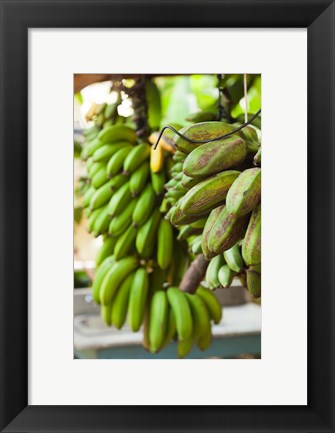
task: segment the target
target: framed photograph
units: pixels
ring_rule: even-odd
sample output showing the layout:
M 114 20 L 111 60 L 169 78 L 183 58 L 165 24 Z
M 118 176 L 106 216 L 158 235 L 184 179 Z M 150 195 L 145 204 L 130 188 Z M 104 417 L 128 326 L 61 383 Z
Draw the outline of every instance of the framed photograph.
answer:
M 242 2 L 104 1 L 1 1 L 1 9 L 1 327 L 1 431 L 128 432 L 295 431 L 334 432 L 333 298 L 334 154 L 334 4 L 331 0 Z

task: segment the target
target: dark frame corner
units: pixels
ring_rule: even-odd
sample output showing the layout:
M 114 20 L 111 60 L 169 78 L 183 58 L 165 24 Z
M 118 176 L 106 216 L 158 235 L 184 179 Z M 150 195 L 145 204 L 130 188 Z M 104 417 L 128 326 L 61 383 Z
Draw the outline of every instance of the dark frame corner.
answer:
M 0 431 L 5 432 L 88 432 L 99 431 L 120 432 L 125 431 L 168 432 L 201 431 L 280 432 L 335 432 L 334 421 L 334 270 L 334 80 L 335 76 L 334 15 L 334 4 L 332 0 L 248 0 L 207 2 L 203 0 L 173 2 L 169 0 L 154 1 L 146 0 L 104 0 L 66 1 L 0 0 L 1 8 L 1 184 L 1 271 L 0 307 L 1 311 L 1 377 L 0 394 L 1 398 Z M 308 321 L 308 406 L 224 407 L 178 407 L 28 406 L 28 356 L 27 326 L 28 274 L 28 212 L 27 184 L 28 178 L 28 123 L 27 119 L 28 87 L 27 67 L 28 57 L 27 29 L 35 27 L 53 28 L 111 27 L 308 27 Z M 128 13 L 129 1 L 132 1 L 132 14 Z M 186 13 L 192 7 L 192 13 Z

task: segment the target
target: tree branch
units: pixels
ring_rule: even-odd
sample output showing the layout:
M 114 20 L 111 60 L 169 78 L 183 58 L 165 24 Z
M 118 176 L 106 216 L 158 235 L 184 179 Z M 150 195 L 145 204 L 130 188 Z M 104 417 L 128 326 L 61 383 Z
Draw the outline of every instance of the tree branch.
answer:
M 191 264 L 190 268 L 186 272 L 179 286 L 180 290 L 190 293 L 195 293 L 197 289 L 204 277 L 206 272 L 207 267 L 209 263 L 205 258 L 203 254 L 199 254 L 196 258 Z

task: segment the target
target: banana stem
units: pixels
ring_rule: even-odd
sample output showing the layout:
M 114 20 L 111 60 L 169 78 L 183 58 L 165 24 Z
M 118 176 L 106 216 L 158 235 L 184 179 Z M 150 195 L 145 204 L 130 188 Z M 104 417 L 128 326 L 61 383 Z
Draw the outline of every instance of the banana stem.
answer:
M 203 254 L 199 254 L 196 258 L 191 264 L 191 265 L 188 269 L 184 275 L 179 287 L 181 291 L 187 292 L 192 294 L 196 292 L 197 289 L 204 277 L 209 263 L 205 258 Z

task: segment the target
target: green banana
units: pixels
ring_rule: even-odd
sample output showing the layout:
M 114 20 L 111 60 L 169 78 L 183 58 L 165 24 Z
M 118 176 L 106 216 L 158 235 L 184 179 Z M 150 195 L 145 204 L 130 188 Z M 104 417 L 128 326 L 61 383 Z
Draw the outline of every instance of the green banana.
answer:
M 261 130 L 261 116 L 257 116 L 250 124 Z M 241 123 L 242 125 L 245 121 L 245 114 L 240 114 L 237 119 L 237 122 Z M 256 113 L 248 113 L 248 117 L 249 119 Z
M 222 122 L 202 122 L 195 124 L 182 128 L 179 132 L 188 138 L 194 140 L 210 140 L 231 132 L 235 130 L 235 127 L 229 124 Z M 184 153 L 188 154 L 197 147 L 203 145 L 200 143 L 192 143 L 176 135 L 175 134 L 174 141 L 178 150 Z
M 82 157 L 83 159 L 87 159 L 88 157 L 92 156 L 97 149 L 103 145 L 103 143 L 97 138 L 95 138 L 91 141 L 84 147 Z
M 259 202 L 261 198 L 261 168 L 251 168 L 242 172 L 229 189 L 226 199 L 226 205 L 229 213 L 237 217 L 244 216 L 253 210 Z
M 179 233 L 177 237 L 178 240 L 185 239 L 186 239 L 194 235 L 197 235 L 202 233 L 202 229 L 200 228 L 195 228 L 191 226 L 193 225 L 185 225 L 180 227 Z
M 205 336 L 209 333 L 211 333 L 211 329 L 210 318 L 208 310 L 202 298 L 193 293 L 193 295 L 186 293 L 187 299 L 191 308 L 192 315 L 193 329 L 193 333 L 196 338 Z
M 114 263 L 107 273 L 103 279 L 101 286 L 99 295 L 100 297 L 100 301 L 102 305 L 107 305 L 111 303 L 116 292 L 118 288 L 123 281 L 129 274 L 135 270 L 138 265 L 138 260 L 134 257 L 125 257 L 119 261 Z
M 176 186 L 178 182 L 175 178 L 171 178 L 164 186 L 166 190 L 172 189 L 172 188 Z
M 248 125 L 241 130 L 240 130 L 239 134 L 245 139 L 248 145 L 248 151 L 253 153 L 257 152 L 260 146 L 257 133 L 255 129 Z M 241 126 L 241 125 L 237 123 L 233 125 L 236 126 Z
M 210 331 L 208 334 L 197 339 L 197 344 L 198 348 L 202 351 L 204 351 L 210 346 L 212 339 L 212 335 Z
M 114 300 L 112 304 L 111 313 L 111 321 L 113 325 L 117 329 L 121 329 L 125 322 L 127 314 L 129 298 L 132 282 L 134 277 L 134 273 L 130 273 L 121 284 L 115 296 Z
M 161 350 L 162 349 L 168 345 L 174 338 L 176 333 L 176 326 L 174 314 L 172 309 L 170 308 L 169 307 L 167 325 L 166 330 L 166 334 L 164 338 L 164 340 L 161 346 Z
M 192 348 L 193 344 L 193 336 L 190 337 L 182 340 L 178 340 L 177 350 L 178 352 L 178 357 L 181 358 L 185 358 L 190 352 Z
M 173 232 L 173 228 L 169 221 L 165 220 L 166 219 L 161 219 L 158 229 L 157 244 L 157 261 L 160 268 L 164 270 L 168 268 L 172 260 L 173 253 L 174 237 Z
M 126 144 L 127 145 L 122 145 L 111 157 L 108 162 L 107 167 L 107 176 L 110 178 L 114 176 L 122 171 L 124 162 L 126 158 L 130 151 L 134 148 L 132 145 Z
M 145 161 L 131 174 L 129 182 L 130 191 L 134 197 L 141 193 L 145 186 L 149 175 L 149 162 Z
M 106 144 L 100 147 L 94 152 L 93 157 L 93 158 L 95 162 L 107 162 L 113 155 L 126 146 L 131 147 L 127 142 L 119 142 L 121 143 L 111 144 Z
M 132 222 L 132 214 L 134 209 L 136 205 L 136 198 L 131 200 L 129 204 L 117 215 L 113 217 L 110 223 L 109 228 L 109 234 L 114 237 L 114 236 L 118 236 L 122 234 L 129 226 Z
M 149 157 L 150 151 L 150 145 L 146 143 L 141 143 L 133 148 L 129 153 L 124 162 L 124 171 L 127 173 L 133 173 L 142 163 L 144 161 Z
M 193 241 L 191 246 L 191 250 L 194 255 L 197 255 L 202 253 L 202 235 L 198 235 Z
M 149 327 L 150 325 L 149 321 L 150 315 L 150 300 L 151 294 L 149 293 L 148 297 L 148 301 L 146 305 L 144 314 L 143 323 L 143 333 L 142 346 L 143 346 L 145 350 L 150 351 L 149 331 Z
M 244 268 L 244 264 L 239 245 L 237 242 L 235 245 L 228 250 L 226 250 L 223 254 L 226 262 L 230 269 L 238 273 Z
M 161 195 L 164 191 L 164 185 L 166 180 L 164 171 L 162 171 L 157 173 L 151 172 L 150 171 L 151 178 L 151 182 L 153 189 L 156 194 L 157 195 Z
M 228 190 L 240 173 L 239 171 L 228 170 L 213 176 L 207 179 L 202 181 L 188 191 L 181 201 L 180 206 L 181 210 L 187 215 L 198 214 L 208 212 L 222 203 L 226 197 Z
M 161 290 L 156 292 L 153 296 L 151 301 L 150 310 L 149 329 L 149 333 L 150 349 L 152 353 L 157 353 L 163 343 L 164 339 L 166 335 L 168 320 L 168 316 L 169 306 L 167 298 L 166 292 Z
M 134 130 L 126 126 L 121 124 L 117 124 L 104 129 L 98 134 L 98 138 L 102 144 L 119 142 L 124 140 L 132 144 L 135 144 L 137 140 L 136 134 Z
M 113 195 L 113 192 L 111 188 L 110 182 L 108 182 L 94 192 L 89 203 L 89 206 L 91 210 L 93 210 L 99 208 L 104 205 L 110 200 L 112 195 Z
M 223 265 L 219 270 L 218 274 L 218 278 L 220 283 L 223 288 L 229 288 L 231 285 L 235 274 L 227 264 L 225 265 Z
M 86 138 L 92 135 L 97 136 L 98 132 L 99 134 L 99 129 L 95 126 L 93 126 L 89 128 L 83 130 L 83 134 L 86 139 L 88 139 Z
M 106 167 L 104 166 L 101 168 L 100 168 L 98 172 L 92 177 L 91 181 L 91 185 L 96 189 L 100 188 L 103 185 L 108 181 Z
M 210 289 L 212 290 L 217 288 L 220 287 L 220 282 L 218 276 L 219 271 L 220 269 L 224 264 L 224 259 L 222 255 L 220 254 L 211 259 L 206 271 L 206 282 L 207 282 Z
M 94 209 L 96 210 L 92 211 L 88 217 L 88 225 L 87 227 L 89 232 L 91 233 L 93 229 L 94 225 L 95 222 L 99 215 L 100 215 L 101 211 L 100 209 Z
M 236 218 L 232 215 L 229 214 L 226 207 L 224 207 L 214 223 L 209 235 L 207 244 L 210 251 L 216 254 L 219 254 L 231 248 L 238 241 L 243 238 L 248 220 L 248 215 L 240 218 Z
M 186 247 L 182 247 L 184 245 L 178 242 L 175 246 L 172 263 L 169 269 L 170 278 L 171 284 L 175 285 L 179 284 L 181 280 L 188 268 L 190 262 Z
M 173 207 L 170 216 L 170 220 L 172 224 L 177 225 L 190 224 L 201 219 L 209 213 L 210 212 L 193 213 L 195 214 L 189 215 L 187 214 L 182 211 L 180 201 L 178 204 Z
M 128 255 L 134 249 L 135 245 L 135 241 L 138 229 L 132 225 L 130 225 L 126 231 L 119 237 L 115 245 L 114 252 L 115 259 L 118 260 Z
M 102 305 L 101 308 L 101 315 L 102 319 L 107 326 L 111 326 L 112 322 L 111 321 L 111 311 L 112 305 L 110 304 L 106 305 Z
M 95 220 L 93 225 L 93 229 L 92 231 L 95 236 L 97 236 L 101 234 L 107 233 L 110 221 L 109 211 L 108 210 L 108 206 L 103 207 L 98 209 L 100 212 L 98 216 Z
M 89 157 L 86 162 L 86 169 L 88 173 L 90 169 L 94 163 L 93 157 Z
M 220 322 L 222 318 L 222 308 L 219 302 L 216 297 L 210 289 L 207 289 L 201 286 L 199 286 L 196 292 L 196 295 L 200 297 L 204 302 L 209 312 L 211 319 L 215 321 L 213 322 L 216 324 L 220 323 Z
M 170 287 L 167 291 L 167 295 L 169 303 L 174 313 L 176 324 L 177 333 L 180 340 L 186 340 L 192 337 L 193 328 L 192 319 L 192 315 L 191 310 L 185 295 L 182 291 L 175 287 Z
M 112 179 L 110 179 L 109 183 L 113 191 L 115 191 L 117 190 L 129 180 L 129 179 L 126 175 L 122 174 L 117 174 L 117 175 L 112 177 Z
M 212 121 L 216 120 L 216 114 L 212 112 L 202 111 L 200 111 L 189 115 L 186 119 L 187 121 L 195 123 L 203 122 Z
M 115 245 L 117 239 L 109 237 L 107 237 L 104 241 L 96 256 L 95 263 L 97 268 L 98 267 L 99 267 L 107 257 L 113 254 Z
M 133 224 L 138 227 L 143 225 L 147 220 L 150 215 L 151 214 L 155 204 L 156 198 L 152 185 L 149 182 L 140 195 L 137 202 L 132 216 Z
M 155 247 L 155 243 L 158 226 L 161 219 L 161 215 L 158 209 L 155 209 L 151 216 L 148 219 L 145 224 L 140 227 L 136 239 L 136 248 L 139 254 L 144 258 L 149 258 L 152 254 Z
M 129 300 L 128 313 L 128 318 L 129 324 L 131 328 L 134 332 L 138 331 L 143 321 L 148 293 L 149 284 L 148 275 L 145 268 L 138 268 L 135 273 L 130 292 Z
M 227 138 L 205 144 L 195 149 L 188 155 L 183 164 L 183 173 L 187 176 L 195 178 L 199 177 L 201 178 L 206 177 L 231 168 L 235 167 L 243 162 L 247 155 L 247 147 L 245 141 L 240 137 L 236 135 L 233 135 Z
M 97 172 L 106 165 L 102 162 L 94 162 L 88 170 L 89 177 L 92 179 Z
M 100 304 L 99 291 L 100 293 L 100 287 L 103 279 L 106 274 L 115 261 L 114 257 L 115 256 L 111 255 L 107 257 L 106 257 L 100 265 L 96 270 L 92 286 L 92 294 L 93 300 L 96 304 Z
M 247 265 L 258 265 L 261 261 L 261 204 L 259 204 L 252 213 L 245 236 L 244 240 L 242 244 L 242 256 L 244 260 Z
M 201 219 L 196 221 L 190 224 L 191 227 L 197 229 L 204 229 L 205 226 L 207 221 L 207 218 L 203 218 Z
M 152 79 L 150 80 L 146 80 L 145 87 L 145 92 L 147 103 L 147 112 L 148 124 L 151 130 L 159 130 L 162 117 L 162 112 L 160 94 L 158 88 Z
M 118 215 L 124 209 L 126 205 L 127 206 L 131 199 L 131 193 L 129 187 L 129 182 L 123 184 L 114 194 L 111 199 L 108 206 L 109 214 L 112 216 Z
M 89 206 L 90 202 L 90 201 L 96 190 L 92 187 L 89 187 L 89 188 L 85 193 L 83 197 L 82 204 L 83 207 L 85 208 Z
M 158 291 L 163 290 L 163 285 L 166 281 L 166 277 L 167 277 L 166 271 L 162 269 L 159 267 L 155 267 L 149 277 L 150 282 L 149 287 L 150 285 L 150 293 L 154 293 Z
M 208 218 L 207 219 L 203 232 L 202 239 L 202 250 L 204 255 L 207 260 L 209 260 L 215 256 L 215 254 L 210 250 L 208 246 L 208 242 L 209 236 L 213 226 L 221 212 L 224 208 L 224 204 L 212 210 Z
M 257 265 L 255 266 L 251 266 L 246 270 L 246 274 L 247 286 L 248 290 L 253 296 L 257 298 L 261 297 L 261 274 L 259 269 L 258 271 Z
M 253 159 L 254 165 L 261 167 L 259 166 L 261 166 L 261 148 L 259 148 L 259 149 L 254 157 L 254 161 Z
M 184 153 L 178 150 L 174 153 L 174 154 L 172 158 L 174 162 L 183 162 L 185 159 L 187 155 L 187 154 Z

